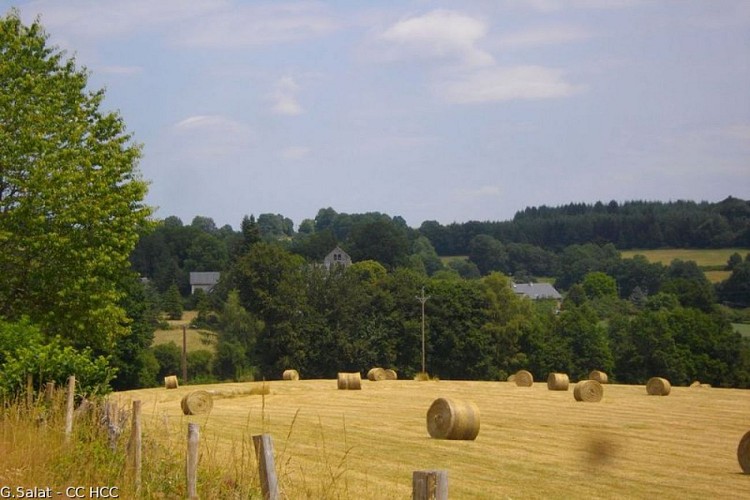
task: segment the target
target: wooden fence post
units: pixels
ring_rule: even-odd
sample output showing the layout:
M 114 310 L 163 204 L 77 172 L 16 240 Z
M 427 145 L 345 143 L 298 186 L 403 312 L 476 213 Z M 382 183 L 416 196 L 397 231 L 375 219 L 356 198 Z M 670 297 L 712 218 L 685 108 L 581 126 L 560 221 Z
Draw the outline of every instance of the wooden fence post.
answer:
M 31 409 L 34 405 L 34 396 L 33 377 L 31 373 L 27 374 L 26 389 L 26 399 L 27 409 Z
M 279 500 L 280 496 L 274 461 L 274 456 L 272 439 L 270 434 L 252 435 L 252 437 L 258 463 L 260 476 L 261 488 L 264 500 Z
M 448 500 L 448 480 L 447 471 L 443 470 L 425 470 L 423 471 L 413 471 L 413 492 L 412 496 L 413 500 Z
M 76 382 L 75 375 L 71 375 L 68 379 L 67 395 L 67 399 L 65 433 L 65 441 L 69 442 L 72 433 L 73 425 L 74 407 L 75 385 Z
M 55 382 L 53 381 L 48 381 L 45 386 L 45 399 L 47 404 L 51 404 L 54 400 Z
M 141 415 L 141 400 L 133 401 L 131 434 L 128 446 L 129 462 L 132 468 L 134 483 L 137 495 L 140 491 L 141 487 L 142 453 L 142 438 Z
M 186 471 L 187 489 L 187 497 L 192 500 L 198 498 L 197 489 L 197 477 L 199 449 L 199 424 L 195 423 L 188 423 L 187 450 Z
M 182 327 L 182 341 L 181 364 L 181 368 L 183 381 L 183 384 L 187 384 L 187 340 L 186 327 L 184 324 Z

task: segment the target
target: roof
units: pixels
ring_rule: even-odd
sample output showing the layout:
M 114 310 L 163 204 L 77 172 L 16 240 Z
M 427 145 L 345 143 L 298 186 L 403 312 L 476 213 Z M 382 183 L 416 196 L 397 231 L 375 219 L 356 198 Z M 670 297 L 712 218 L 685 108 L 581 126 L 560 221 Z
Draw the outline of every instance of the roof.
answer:
M 517 284 L 513 283 L 513 291 L 517 294 L 526 296 L 534 300 L 541 299 L 561 299 L 562 297 L 560 293 L 549 283 L 529 283 Z
M 190 285 L 215 285 L 218 283 L 220 276 L 220 272 L 190 272 Z

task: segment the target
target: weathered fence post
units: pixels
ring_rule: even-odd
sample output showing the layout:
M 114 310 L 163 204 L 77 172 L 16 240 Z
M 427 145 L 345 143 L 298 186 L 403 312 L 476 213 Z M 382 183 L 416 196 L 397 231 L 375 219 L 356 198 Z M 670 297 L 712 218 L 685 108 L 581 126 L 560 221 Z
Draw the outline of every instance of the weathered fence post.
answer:
M 280 496 L 274 461 L 274 456 L 272 439 L 270 434 L 252 435 L 252 437 L 258 463 L 260 476 L 261 488 L 264 500 L 279 500 Z
M 74 408 L 75 384 L 76 383 L 75 374 L 68 377 L 67 397 L 67 401 L 65 427 L 65 441 L 68 442 L 72 433 L 73 426 Z
M 412 496 L 413 500 L 448 500 L 448 478 L 447 471 L 443 470 L 423 470 L 423 471 L 413 471 L 413 492 Z
M 182 376 L 183 380 L 183 384 L 187 384 L 187 341 L 186 326 L 183 325 L 182 330 L 183 335 L 182 338 L 181 366 Z
M 132 469 L 133 477 L 136 493 L 140 493 L 141 483 L 142 457 L 142 438 L 141 415 L 141 400 L 133 401 L 132 412 L 132 421 L 131 434 L 128 446 L 129 463 Z
M 195 423 L 189 423 L 188 426 L 187 449 L 186 471 L 187 489 L 187 495 L 189 499 L 198 499 L 197 488 L 197 477 L 199 449 L 199 424 Z
M 33 377 L 31 373 L 27 374 L 26 389 L 26 399 L 27 409 L 31 409 L 34 405 L 34 396 Z
M 48 381 L 45 386 L 45 400 L 47 404 L 51 404 L 52 403 L 54 399 L 55 383 L 54 381 Z

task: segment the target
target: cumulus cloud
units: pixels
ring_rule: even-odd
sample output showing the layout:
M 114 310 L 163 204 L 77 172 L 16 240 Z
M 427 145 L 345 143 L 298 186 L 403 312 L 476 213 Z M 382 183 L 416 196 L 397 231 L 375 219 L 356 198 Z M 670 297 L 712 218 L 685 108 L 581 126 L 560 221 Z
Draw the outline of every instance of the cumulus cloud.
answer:
M 564 80 L 562 71 L 539 66 L 519 66 L 515 67 L 495 67 L 482 70 L 463 75 L 455 79 L 441 83 L 436 86 L 438 93 L 451 103 L 477 103 L 506 101 L 518 99 L 527 100 L 534 100 L 567 97 L 581 90 L 582 86 L 575 86 Z
M 422 58 L 452 58 L 468 65 L 488 65 L 494 62 L 492 55 L 478 47 L 478 42 L 487 34 L 487 28 L 484 22 L 461 13 L 439 9 L 423 15 L 404 19 L 391 26 L 380 35 L 380 39 L 386 43 L 386 57 L 393 59 Z
M 298 115 L 304 112 L 303 108 L 299 103 L 296 95 L 300 88 L 292 77 L 283 77 L 277 82 L 274 90 L 271 96 L 273 103 L 272 109 L 275 113 L 285 115 Z

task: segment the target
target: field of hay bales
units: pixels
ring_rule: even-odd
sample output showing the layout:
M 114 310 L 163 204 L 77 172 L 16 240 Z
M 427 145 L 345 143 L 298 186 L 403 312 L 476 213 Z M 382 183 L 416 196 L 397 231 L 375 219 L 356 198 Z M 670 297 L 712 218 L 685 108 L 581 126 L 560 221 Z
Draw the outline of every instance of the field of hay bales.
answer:
M 115 394 L 122 401 L 143 400 L 144 432 L 176 446 L 184 446 L 188 421 L 201 424 L 202 459 L 221 460 L 247 447 L 252 435 L 267 432 L 273 437 L 280 484 L 288 498 L 410 498 L 412 471 L 422 469 L 447 469 L 451 498 L 750 498 L 750 476 L 742 474 L 737 458 L 737 447 L 742 435 L 750 429 L 750 390 L 674 387 L 668 396 L 648 396 L 644 386 L 604 385 L 604 397 L 599 403 L 575 402 L 572 391 L 549 391 L 545 382 L 522 388 L 507 382 L 441 381 L 362 381 L 362 390 L 337 390 L 337 380 L 267 381 L 268 395 L 259 395 L 261 382 L 179 387 L 175 390 L 149 389 Z M 451 441 L 430 439 L 426 425 L 426 412 L 436 398 L 474 401 L 481 413 L 479 433 L 475 441 Z M 210 414 L 185 417 L 180 408 L 180 398 L 197 389 L 219 391 L 227 396 L 215 397 Z

